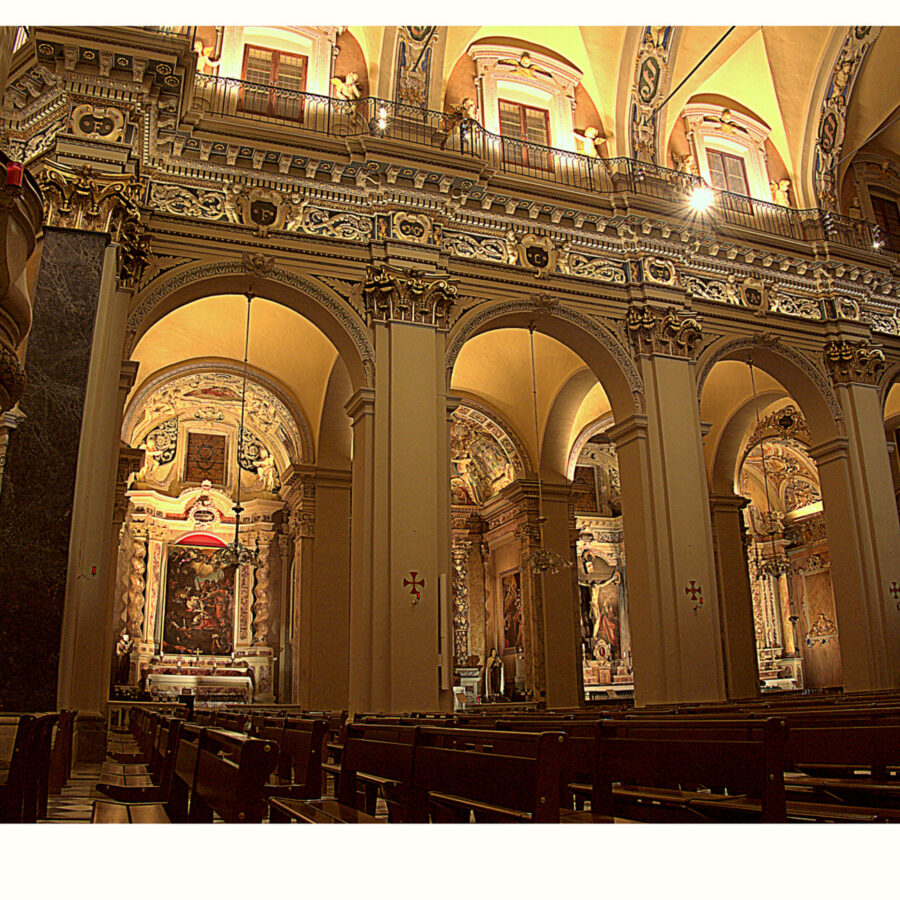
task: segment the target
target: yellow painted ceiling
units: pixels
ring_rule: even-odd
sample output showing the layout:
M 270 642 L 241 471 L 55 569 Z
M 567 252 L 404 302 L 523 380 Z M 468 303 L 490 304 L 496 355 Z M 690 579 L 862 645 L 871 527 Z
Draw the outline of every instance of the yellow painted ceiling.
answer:
M 606 415 L 611 411 L 610 403 L 601 383 L 597 382 L 584 399 L 573 421 L 569 441 L 570 450 L 584 426 Z
M 281 381 L 288 389 L 306 417 L 317 446 L 321 414 L 329 376 L 337 355 L 336 348 L 318 328 L 297 313 L 279 304 L 257 297 L 252 303 L 251 326 L 248 358 L 251 365 Z M 196 300 L 171 312 L 148 330 L 137 344 L 132 358 L 140 364 L 135 390 L 161 369 L 183 361 L 203 357 L 216 357 L 242 361 L 243 357 L 247 301 L 243 295 L 220 295 Z
M 451 384 L 451 391 L 481 399 L 500 414 L 524 442 L 531 458 L 537 459 L 533 405 L 531 363 L 528 331 L 524 329 L 498 329 L 473 337 L 467 341 L 457 359 Z M 557 340 L 536 332 L 534 338 L 537 383 L 539 427 L 542 441 L 549 411 L 560 389 L 572 374 L 585 367 L 580 357 Z

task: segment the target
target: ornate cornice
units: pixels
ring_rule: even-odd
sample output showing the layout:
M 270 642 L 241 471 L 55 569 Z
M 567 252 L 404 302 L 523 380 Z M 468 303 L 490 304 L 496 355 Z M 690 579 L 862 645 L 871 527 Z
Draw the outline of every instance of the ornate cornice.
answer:
M 843 339 L 829 341 L 824 348 L 824 359 L 833 383 L 838 384 L 846 384 L 853 383 L 869 385 L 877 385 L 886 365 L 884 353 L 880 349 L 873 347 L 869 341 L 863 340 L 854 341 Z
M 367 266 L 362 292 L 368 323 L 394 321 L 430 325 L 446 331 L 449 326 L 449 315 L 457 296 L 457 287 L 441 276 L 425 276 L 419 269 L 403 270 L 387 266 Z
M 643 355 L 663 355 L 682 358 L 695 359 L 699 348 L 699 342 L 702 336 L 702 327 L 700 321 L 694 317 L 681 315 L 674 307 L 659 311 L 647 306 L 632 305 L 626 310 L 625 327 L 630 340 L 635 357 Z

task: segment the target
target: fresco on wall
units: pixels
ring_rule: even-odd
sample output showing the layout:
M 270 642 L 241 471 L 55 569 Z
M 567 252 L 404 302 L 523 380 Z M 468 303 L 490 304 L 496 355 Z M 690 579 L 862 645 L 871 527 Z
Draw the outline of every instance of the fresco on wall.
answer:
M 509 437 L 496 423 L 477 411 L 461 405 L 452 415 L 450 430 L 451 465 L 451 502 L 455 505 L 480 506 L 513 481 L 522 468 L 521 457 Z
M 214 559 L 216 548 L 206 547 L 174 546 L 169 548 L 166 583 L 163 652 L 229 655 L 233 649 L 233 638 L 235 571 L 233 566 L 224 568 L 216 566 Z
M 504 633 L 504 649 L 514 649 L 523 646 L 523 631 L 521 585 L 521 576 L 518 569 L 503 576 L 501 580 L 501 591 L 503 599 Z

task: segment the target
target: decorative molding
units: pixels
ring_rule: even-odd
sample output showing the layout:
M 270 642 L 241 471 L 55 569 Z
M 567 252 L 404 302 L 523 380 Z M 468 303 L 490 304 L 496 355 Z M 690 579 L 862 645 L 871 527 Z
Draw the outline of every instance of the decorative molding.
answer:
M 425 276 L 419 269 L 403 270 L 388 266 L 367 266 L 362 292 L 368 323 L 393 321 L 432 325 L 445 331 L 449 326 L 449 315 L 457 296 L 457 287 L 441 276 Z
M 628 307 L 625 320 L 625 327 L 631 343 L 635 357 L 643 355 L 663 355 L 681 358 L 696 359 L 702 334 L 702 327 L 699 319 L 681 314 L 673 307 L 660 311 L 656 311 L 650 307 L 633 305 Z
M 672 45 L 675 26 L 644 26 L 641 41 L 635 61 L 629 120 L 630 156 L 645 162 L 655 163 L 657 155 L 656 111 L 661 99 L 665 96 L 669 73 L 669 55 Z
M 15 353 L 0 343 L 0 411 L 12 408 L 21 397 L 24 392 L 26 381 L 26 375 L 25 370 Z
M 806 375 L 818 390 L 834 420 L 836 429 L 839 435 L 846 436 L 846 426 L 842 410 L 826 373 L 812 363 L 809 358 L 785 344 L 776 336 L 767 333 L 731 340 L 721 345 L 704 361 L 697 374 L 697 401 L 700 402 L 705 381 L 715 364 L 726 356 L 738 350 L 763 348 L 782 356 L 792 363 Z
M 854 383 L 868 385 L 877 385 L 886 365 L 884 353 L 868 341 L 864 340 L 853 341 L 844 339 L 828 341 L 823 352 L 824 359 L 833 383 L 838 384 Z
M 841 155 L 844 137 L 846 116 L 852 91 L 866 54 L 881 31 L 881 27 L 855 26 L 849 29 L 835 63 L 826 89 L 824 103 L 819 118 L 813 165 L 814 183 L 818 204 L 822 209 L 838 211 L 837 165 Z
M 359 353 L 362 362 L 367 372 L 367 378 L 371 379 L 375 356 L 374 350 L 361 322 L 354 311 L 336 300 L 319 285 L 302 276 L 274 266 L 267 268 L 263 263 L 253 262 L 256 257 L 272 260 L 262 254 L 245 254 L 246 260 L 223 260 L 193 266 L 175 273 L 159 283 L 152 282 L 128 318 L 128 330 L 130 334 L 130 345 L 125 349 L 130 352 L 140 327 L 160 302 L 175 291 L 193 283 L 225 275 L 244 274 L 248 271 L 247 266 L 257 266 L 257 271 L 267 271 L 266 278 L 282 283 L 303 293 L 319 303 L 331 314 L 345 331 Z

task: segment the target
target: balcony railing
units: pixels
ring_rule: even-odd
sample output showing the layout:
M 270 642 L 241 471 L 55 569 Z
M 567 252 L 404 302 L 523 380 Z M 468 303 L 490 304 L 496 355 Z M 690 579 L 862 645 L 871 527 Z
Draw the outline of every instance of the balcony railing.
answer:
M 454 113 L 445 113 L 369 97 L 350 101 L 263 84 L 197 73 L 195 80 L 195 104 L 203 114 L 225 119 L 263 121 L 315 134 L 350 137 L 365 135 L 440 149 L 478 160 L 498 172 L 524 176 L 594 194 L 632 193 L 658 199 L 687 209 L 689 196 L 703 181 L 697 176 L 626 157 L 603 159 L 501 136 L 485 130 L 478 122 Z M 799 210 L 716 189 L 712 215 L 723 224 L 799 241 L 826 240 L 852 248 L 898 256 L 896 243 L 883 236 L 876 224 L 817 209 Z

